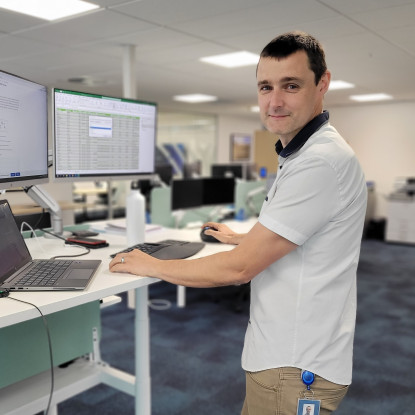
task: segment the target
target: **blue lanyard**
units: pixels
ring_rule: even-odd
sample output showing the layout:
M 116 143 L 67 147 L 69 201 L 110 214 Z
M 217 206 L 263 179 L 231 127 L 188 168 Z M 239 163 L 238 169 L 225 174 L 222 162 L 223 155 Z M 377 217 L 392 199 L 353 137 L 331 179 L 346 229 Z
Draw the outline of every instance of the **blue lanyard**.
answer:
M 307 387 L 307 390 L 310 390 L 310 386 L 314 381 L 315 377 L 314 373 L 311 372 L 306 370 L 303 370 L 301 374 L 301 378 L 303 382 Z

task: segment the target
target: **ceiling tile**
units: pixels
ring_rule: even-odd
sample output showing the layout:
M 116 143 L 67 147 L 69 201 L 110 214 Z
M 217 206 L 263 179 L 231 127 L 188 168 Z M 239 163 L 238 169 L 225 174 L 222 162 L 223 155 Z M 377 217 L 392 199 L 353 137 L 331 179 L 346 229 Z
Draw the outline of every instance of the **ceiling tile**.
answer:
M 414 25 L 415 7 L 415 3 L 377 9 L 352 15 L 353 19 L 368 28 L 379 33 L 381 35 L 387 29 L 403 27 L 408 25 L 412 26 Z
M 126 16 L 106 10 L 101 10 L 94 13 L 87 14 L 76 19 L 71 19 L 45 25 L 41 27 L 30 29 L 19 35 L 33 39 L 59 45 L 72 47 L 80 44 L 123 35 L 132 32 L 142 30 L 146 30 L 153 27 L 151 24 Z
M 212 0 L 206 1 L 184 0 L 167 1 L 165 0 L 145 0 L 141 2 L 128 2 L 113 9 L 138 18 L 169 26 L 197 20 L 226 14 L 227 15 L 232 14 L 237 11 L 249 9 L 250 11 L 267 4 L 271 6 L 275 6 L 275 0 Z

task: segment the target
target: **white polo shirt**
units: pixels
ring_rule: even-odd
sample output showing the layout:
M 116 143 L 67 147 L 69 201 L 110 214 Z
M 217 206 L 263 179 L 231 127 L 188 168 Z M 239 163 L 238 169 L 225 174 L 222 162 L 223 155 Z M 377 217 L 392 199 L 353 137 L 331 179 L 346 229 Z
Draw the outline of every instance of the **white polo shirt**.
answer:
M 251 372 L 280 367 L 295 367 L 308 370 L 334 383 L 346 385 L 351 383 L 353 345 L 356 311 L 356 275 L 367 199 L 366 182 L 360 166 L 352 150 L 333 127 L 326 123 L 308 139 L 299 150 L 285 158 L 279 156 L 279 168 L 277 177 L 264 203 L 258 220 L 262 225 L 298 245 L 298 248 L 270 266 L 251 281 L 251 309 L 242 358 L 242 367 Z

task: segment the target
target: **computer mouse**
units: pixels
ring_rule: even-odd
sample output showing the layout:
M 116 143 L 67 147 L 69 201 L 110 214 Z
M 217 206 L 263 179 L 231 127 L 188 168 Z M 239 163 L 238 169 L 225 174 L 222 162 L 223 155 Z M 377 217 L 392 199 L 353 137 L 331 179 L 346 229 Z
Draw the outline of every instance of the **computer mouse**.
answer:
M 207 226 L 202 228 L 200 236 L 202 241 L 205 242 L 214 242 L 216 243 L 221 242 L 213 236 L 205 234 L 205 230 L 212 229 L 216 230 L 216 229 L 212 227 Z

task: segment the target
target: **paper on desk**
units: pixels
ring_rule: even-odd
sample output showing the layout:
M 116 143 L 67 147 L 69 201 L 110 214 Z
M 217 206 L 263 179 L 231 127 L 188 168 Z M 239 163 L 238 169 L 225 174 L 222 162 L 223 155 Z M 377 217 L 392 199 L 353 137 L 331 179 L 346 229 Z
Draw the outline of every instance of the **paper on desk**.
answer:
M 118 220 L 115 222 L 109 222 L 104 226 L 100 227 L 93 225 L 94 230 L 101 233 L 110 233 L 124 235 L 126 234 L 126 220 Z M 164 228 L 160 225 L 154 224 L 147 224 L 146 223 L 145 228 L 146 233 L 154 231 L 163 229 Z

